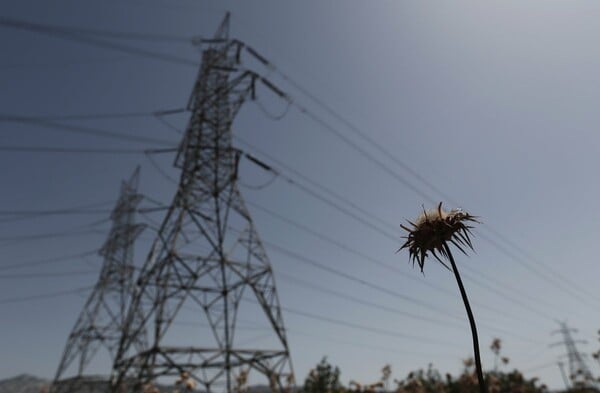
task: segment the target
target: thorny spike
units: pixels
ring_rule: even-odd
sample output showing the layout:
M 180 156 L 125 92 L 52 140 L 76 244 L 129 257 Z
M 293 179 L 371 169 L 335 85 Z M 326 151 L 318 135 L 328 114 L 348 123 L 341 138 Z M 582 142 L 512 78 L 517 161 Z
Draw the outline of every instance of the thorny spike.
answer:
M 432 249 L 432 254 L 436 259 L 439 262 L 447 269 L 450 271 L 452 270 L 442 261 L 442 260 L 436 253 L 435 248 L 433 251 Z M 443 249 L 441 250 L 437 250 L 441 252 L 439 253 L 445 254 L 444 250 Z M 444 256 L 445 258 L 445 255 Z
M 409 232 L 411 231 L 410 229 L 401 224 L 400 223 L 400 227 L 405 230 Z M 415 225 L 413 224 L 413 226 L 417 226 Z M 405 238 L 407 237 L 402 237 Z
M 464 249 L 454 240 L 450 240 L 450 242 L 458 248 L 463 254 L 468 255 Z

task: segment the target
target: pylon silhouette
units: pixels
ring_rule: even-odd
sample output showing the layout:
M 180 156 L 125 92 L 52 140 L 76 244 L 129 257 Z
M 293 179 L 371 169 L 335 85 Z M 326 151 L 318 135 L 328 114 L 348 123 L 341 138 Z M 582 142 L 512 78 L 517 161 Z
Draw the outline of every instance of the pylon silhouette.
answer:
M 205 40 L 201 67 L 188 106 L 191 117 L 175 160 L 175 166 L 181 170 L 178 188 L 140 274 L 129 314 L 131 319 L 138 311 L 141 315 L 142 325 L 130 324 L 124 332 L 113 369 L 113 392 L 149 390 L 151 384 L 162 384 L 185 380 L 206 392 L 231 392 L 242 375 L 253 383 L 265 381 L 274 390 L 282 390 L 294 381 L 286 334 L 271 266 L 238 188 L 237 179 L 240 151 L 232 147 L 231 125 L 236 114 L 246 99 L 255 97 L 255 81 L 260 80 L 269 88 L 269 83 L 252 71 L 243 69 L 240 64 L 241 41 L 229 39 L 229 15 L 227 15 L 213 39 Z M 239 319 L 252 316 L 254 323 L 264 323 L 263 327 L 270 330 L 270 342 L 259 347 L 250 347 L 239 338 Z M 140 352 L 132 345 L 146 327 L 150 335 L 149 348 Z M 181 325 L 190 325 L 190 318 L 198 329 L 192 332 L 182 330 Z M 243 298 L 247 292 L 252 298 Z
M 98 253 L 105 258 L 99 278 L 87 300 L 69 336 L 57 371 L 50 389 L 50 393 L 59 393 L 80 392 L 87 383 L 103 383 L 86 374 L 87 368 L 99 349 L 106 349 L 110 358 L 106 366 L 113 362 L 125 323 L 128 308 L 133 292 L 134 276 L 133 253 L 134 242 L 143 229 L 143 225 L 134 223 L 135 212 L 142 197 L 137 191 L 139 179 L 139 166 L 129 180 L 122 183 L 120 195 L 111 215 L 112 227 L 106 241 Z M 142 329 L 132 344 L 140 349 L 145 347 L 145 334 Z M 103 381 L 108 384 L 109 378 Z
M 553 334 L 560 333 L 563 337 L 563 342 L 553 344 L 550 346 L 564 345 L 567 352 L 566 356 L 568 360 L 569 372 L 569 378 L 573 387 L 582 387 L 593 386 L 595 385 L 595 381 L 591 372 L 585 360 L 584 355 L 577 350 L 576 343 L 585 343 L 584 340 L 574 340 L 570 333 L 577 332 L 577 329 L 569 328 L 565 322 L 559 322 L 560 326 L 559 330 L 553 332 Z

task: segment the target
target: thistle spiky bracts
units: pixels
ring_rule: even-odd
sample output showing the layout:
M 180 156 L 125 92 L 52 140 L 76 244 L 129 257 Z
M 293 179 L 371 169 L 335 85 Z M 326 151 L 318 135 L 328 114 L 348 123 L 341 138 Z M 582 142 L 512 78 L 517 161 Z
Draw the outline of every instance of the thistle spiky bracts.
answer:
M 418 264 L 423 273 L 424 264 L 429 252 L 447 269 L 451 270 L 440 257 L 441 256 L 448 260 L 448 255 L 444 246 L 449 242 L 455 246 L 466 255 L 466 249 L 474 249 L 470 238 L 472 226 L 468 223 L 479 223 L 476 217 L 460 209 L 456 209 L 446 212 L 442 207 L 441 201 L 436 208 L 428 210 L 424 210 L 414 222 L 408 221 L 412 228 L 400 225 L 403 229 L 407 231 L 408 235 L 403 237 L 406 241 L 398 251 L 408 247 L 410 259 Z

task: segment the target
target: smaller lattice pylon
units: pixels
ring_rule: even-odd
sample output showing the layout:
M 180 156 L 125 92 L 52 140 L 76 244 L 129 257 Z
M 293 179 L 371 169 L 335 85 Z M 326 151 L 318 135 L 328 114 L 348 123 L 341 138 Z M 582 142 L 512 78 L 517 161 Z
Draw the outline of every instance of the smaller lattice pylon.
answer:
M 557 330 L 552 332 L 552 334 L 556 334 L 560 333 L 563 337 L 562 341 L 550 345 L 553 346 L 564 345 L 566 350 L 566 357 L 568 361 L 568 369 L 569 373 L 568 377 L 573 387 L 588 387 L 595 386 L 596 384 L 595 380 L 588 366 L 584 355 L 578 351 L 576 344 L 579 343 L 583 344 L 588 343 L 584 340 L 575 340 L 572 335 L 572 333 L 576 333 L 578 329 L 571 328 L 567 326 L 566 322 L 558 322 L 561 327 Z
M 108 377 L 93 377 L 87 373 L 87 368 L 99 349 L 103 348 L 107 350 L 109 358 L 105 368 L 109 371 L 118 346 L 131 298 L 134 282 L 133 250 L 135 241 L 144 228 L 143 224 L 136 224 L 134 220 L 137 207 L 143 197 L 137 191 L 139 180 L 139 166 L 128 181 L 123 181 L 119 198 L 111 214 L 112 227 L 106 241 L 99 251 L 104 260 L 99 278 L 85 304 L 69 336 L 58 368 L 49 393 L 69 393 L 89 391 L 99 384 L 108 383 Z M 136 336 L 136 347 L 145 348 L 145 335 Z

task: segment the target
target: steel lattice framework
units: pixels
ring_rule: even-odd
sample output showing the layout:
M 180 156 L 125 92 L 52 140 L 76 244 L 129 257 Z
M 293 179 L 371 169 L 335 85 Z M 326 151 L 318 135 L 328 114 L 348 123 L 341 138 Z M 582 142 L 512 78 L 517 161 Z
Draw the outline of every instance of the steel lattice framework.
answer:
M 229 20 L 227 15 L 213 39 L 205 40 L 201 67 L 188 106 L 191 116 L 174 164 L 181 170 L 178 188 L 139 277 L 129 316 L 141 313 L 142 325 L 131 324 L 123 335 L 113 371 L 113 392 L 147 390 L 150 384 L 167 383 L 182 375 L 196 383 L 201 392 L 234 392 L 237 382 L 250 373 L 265 379 L 273 390 L 283 390 L 294 382 L 286 335 L 271 266 L 237 185 L 237 171 L 240 151 L 232 147 L 232 121 L 245 100 L 254 97 L 256 79 L 266 82 L 256 74 L 240 67 L 239 58 L 243 43 L 228 38 Z M 236 338 L 238 315 L 250 307 L 256 307 L 252 317 L 265 319 L 271 338 L 269 345 L 261 348 L 249 347 Z M 174 333 L 182 313 L 202 320 L 203 328 L 194 330 L 198 337 Z M 145 327 L 149 331 L 150 341 L 147 351 L 136 351 L 133 345 Z M 242 298 L 247 293 L 250 298 Z
M 133 246 L 136 239 L 145 227 L 134 222 L 136 209 L 142 197 L 137 191 L 139 180 L 139 166 L 129 180 L 122 183 L 120 195 L 111 215 L 112 227 L 107 239 L 99 252 L 104 259 L 99 279 L 85 304 L 69 337 L 51 388 L 51 393 L 67 393 L 88 390 L 86 386 L 97 383 L 98 378 L 86 375 L 86 369 L 100 348 L 106 348 L 110 357 L 109 363 L 114 360 L 127 316 L 128 307 L 132 297 L 134 284 Z M 132 344 L 140 349 L 145 348 L 146 335 L 142 329 Z M 103 382 L 108 384 L 108 377 Z
M 596 386 L 595 379 L 592 374 L 583 355 L 577 350 L 576 343 L 586 343 L 582 340 L 575 340 L 570 333 L 577 332 L 577 329 L 569 328 L 565 322 L 559 322 L 560 326 L 560 329 L 552 333 L 560 333 L 563 337 L 563 341 L 560 343 L 552 344 L 552 346 L 560 345 L 564 345 L 566 349 L 569 367 L 569 379 L 574 387 L 591 386 Z

